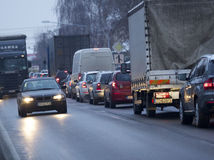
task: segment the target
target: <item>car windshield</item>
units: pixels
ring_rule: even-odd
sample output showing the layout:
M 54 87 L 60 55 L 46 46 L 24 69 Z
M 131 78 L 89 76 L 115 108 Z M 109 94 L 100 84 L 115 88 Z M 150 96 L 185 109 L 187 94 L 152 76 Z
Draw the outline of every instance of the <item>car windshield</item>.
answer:
M 105 83 L 108 81 L 112 73 L 105 73 L 107 74 L 102 74 L 100 81 L 100 82 L 104 84 Z
M 23 87 L 23 91 L 30 91 L 39 90 L 54 89 L 59 89 L 59 87 L 55 81 L 56 80 L 45 79 L 43 80 L 38 80 L 28 81 L 24 83 Z
M 128 74 L 117 73 L 116 78 L 117 81 L 130 81 L 131 79 L 130 75 Z
M 90 81 L 94 82 L 96 78 L 97 73 L 92 73 L 94 74 L 87 74 L 86 77 L 86 81 Z
M 214 61 L 213 59 L 209 65 L 209 73 L 210 75 L 214 75 Z
M 0 72 L 4 72 L 15 71 L 13 70 L 19 71 L 26 70 L 27 68 L 26 62 L 25 59 L 21 58 L 17 59 L 18 58 L 14 59 L 16 58 L 13 59 L 11 58 L 9 59 L 0 59 Z

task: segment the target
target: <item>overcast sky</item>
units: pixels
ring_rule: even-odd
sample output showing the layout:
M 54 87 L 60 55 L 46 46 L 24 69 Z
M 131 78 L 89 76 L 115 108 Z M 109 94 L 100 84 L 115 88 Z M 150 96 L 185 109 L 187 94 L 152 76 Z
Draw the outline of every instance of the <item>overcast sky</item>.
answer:
M 34 40 L 35 36 L 41 32 L 44 32 L 51 29 L 54 29 L 55 26 L 52 24 L 44 24 L 40 22 L 46 20 L 47 20 L 55 22 L 57 21 L 56 15 L 54 10 L 57 2 L 57 0 L 0 0 L 0 35 L 24 34 L 26 34 L 28 38 L 27 39 L 28 52 L 33 52 L 31 48 L 32 48 L 34 44 Z

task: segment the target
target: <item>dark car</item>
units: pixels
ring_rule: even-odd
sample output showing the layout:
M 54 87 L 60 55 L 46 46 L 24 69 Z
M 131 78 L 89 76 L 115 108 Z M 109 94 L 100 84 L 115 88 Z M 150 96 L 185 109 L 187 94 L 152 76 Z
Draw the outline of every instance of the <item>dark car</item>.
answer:
M 180 119 L 182 124 L 192 124 L 193 120 L 193 117 L 195 117 L 195 125 L 198 127 L 208 127 L 211 114 L 213 114 L 214 112 L 214 56 L 212 55 L 208 55 L 200 58 L 200 59 L 195 65 L 191 71 L 186 83 L 180 91 Z
M 99 72 L 96 77 L 95 81 L 89 86 L 89 103 L 92 104 L 96 105 L 97 104 L 104 101 L 104 90 L 105 86 L 107 83 L 109 79 L 113 73 L 112 71 L 102 71 L 104 72 Z
M 109 80 L 108 85 L 105 86 L 104 93 L 104 104 L 106 108 L 110 107 L 111 108 L 115 108 L 116 104 L 132 103 L 132 97 L 133 99 L 131 92 L 131 82 L 130 74 L 126 73 L 122 73 L 118 71 L 117 71 L 113 73 Z
M 67 111 L 66 97 L 64 93 L 56 82 L 54 78 L 49 77 L 47 78 L 27 79 L 23 82 L 21 87 L 20 92 L 17 97 L 18 111 L 19 116 L 24 117 L 29 113 L 35 112 L 37 111 L 56 110 L 60 113 L 66 113 Z
M 68 72 L 66 71 L 59 71 L 56 73 L 56 77 L 55 78 L 57 83 L 61 86 L 63 86 L 64 82 L 64 81 L 67 77 L 68 76 Z

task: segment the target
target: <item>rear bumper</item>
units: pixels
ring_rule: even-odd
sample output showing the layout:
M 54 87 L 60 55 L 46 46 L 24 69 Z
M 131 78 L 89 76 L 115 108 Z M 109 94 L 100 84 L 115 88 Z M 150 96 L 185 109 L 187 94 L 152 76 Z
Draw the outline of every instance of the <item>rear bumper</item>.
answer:
M 116 102 L 117 103 L 123 104 L 124 103 L 132 103 L 133 99 L 132 100 L 132 95 L 129 93 L 124 92 L 123 94 L 123 92 L 121 93 L 113 92 L 112 95 L 112 101 Z
M 199 97 L 199 104 L 200 108 L 203 112 L 207 114 L 212 113 L 214 113 L 214 92 L 205 92 L 204 94 Z

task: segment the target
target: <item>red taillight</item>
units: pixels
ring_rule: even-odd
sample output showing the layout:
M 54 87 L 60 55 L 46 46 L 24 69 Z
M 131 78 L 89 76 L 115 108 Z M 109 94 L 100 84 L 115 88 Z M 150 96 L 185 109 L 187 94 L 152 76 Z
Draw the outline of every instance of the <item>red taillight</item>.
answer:
M 66 70 L 63 72 L 67 74 L 69 72 Z
M 86 82 L 83 82 L 82 84 L 82 88 L 87 88 Z
M 58 78 L 56 78 L 56 82 L 59 83 L 60 79 Z
M 114 88 L 118 88 L 117 85 L 117 83 L 116 82 L 112 82 L 112 87 Z
M 158 98 L 170 98 L 169 92 L 157 92 L 156 94 L 155 92 L 155 97 Z
M 214 89 L 214 83 L 212 78 L 208 79 L 207 81 L 205 81 L 203 85 L 205 90 L 210 89 Z
M 101 90 L 101 84 L 99 83 L 98 82 L 96 90 Z
M 82 76 L 80 73 L 78 76 L 78 80 L 80 80 Z

